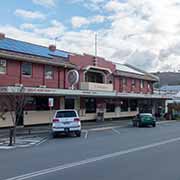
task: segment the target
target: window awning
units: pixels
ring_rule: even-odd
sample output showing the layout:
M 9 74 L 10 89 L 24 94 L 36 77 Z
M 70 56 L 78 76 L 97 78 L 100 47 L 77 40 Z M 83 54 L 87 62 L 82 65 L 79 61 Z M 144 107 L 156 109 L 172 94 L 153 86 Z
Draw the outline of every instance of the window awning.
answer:
M 110 74 L 113 72 L 108 68 L 106 68 L 95 66 L 87 66 L 84 68 L 83 69 L 87 71 L 91 70 L 95 70 L 104 71 Z

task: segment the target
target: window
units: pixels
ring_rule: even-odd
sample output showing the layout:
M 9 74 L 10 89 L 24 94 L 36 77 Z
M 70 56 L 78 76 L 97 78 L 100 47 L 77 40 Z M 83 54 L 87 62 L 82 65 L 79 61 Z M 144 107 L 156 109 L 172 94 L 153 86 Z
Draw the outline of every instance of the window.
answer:
M 132 79 L 132 87 L 135 87 L 136 84 L 136 80 L 134 79 Z
M 92 98 L 89 98 L 85 99 L 85 101 L 86 113 L 96 113 L 96 99 Z
M 130 110 L 132 111 L 136 111 L 137 109 L 137 100 L 130 100 Z
M 51 66 L 47 66 L 49 65 L 45 66 L 45 79 L 53 79 L 53 73 L 54 75 L 53 71 L 53 67 Z
M 111 103 L 107 103 L 106 106 L 106 112 L 115 112 L 115 104 Z
M 32 76 L 32 63 L 22 63 L 22 75 L 27 76 Z
M 6 72 L 6 60 L 0 60 L 0 74 L 5 74 Z
M 124 112 L 128 111 L 128 100 L 122 100 L 121 103 L 121 111 Z
M 56 115 L 56 118 L 65 118 L 68 117 L 66 118 L 71 117 L 77 117 L 76 112 L 74 111 L 58 111 Z
M 144 88 L 145 84 L 144 85 L 144 80 L 142 80 L 141 79 L 140 88 Z
M 85 81 L 88 82 L 103 83 L 104 83 L 104 78 L 103 74 L 96 72 L 87 72 L 85 75 Z
M 127 85 L 127 80 L 128 79 L 124 78 L 122 80 L 123 85 Z

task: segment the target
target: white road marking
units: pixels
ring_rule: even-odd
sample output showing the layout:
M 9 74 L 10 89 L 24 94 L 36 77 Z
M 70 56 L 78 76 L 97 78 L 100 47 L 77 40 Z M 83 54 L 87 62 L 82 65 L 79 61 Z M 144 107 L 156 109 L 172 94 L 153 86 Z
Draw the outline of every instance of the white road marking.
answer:
M 114 128 L 112 128 L 112 131 L 119 135 L 121 134 L 119 131 Z
M 86 129 L 84 138 L 87 139 L 88 137 L 88 129 L 87 131 Z
M 114 128 L 118 128 L 127 127 L 127 125 L 123 126 L 113 126 L 103 127 L 97 128 L 89 129 L 89 131 L 98 131 L 111 130 Z
M 28 179 L 39 176 L 55 172 L 65 170 L 63 169 L 68 169 L 82 165 L 88 164 L 89 163 L 93 163 L 95 162 L 104 160 L 124 155 L 131 153 L 148 149 L 157 147 L 163 145 L 171 143 L 180 141 L 180 137 L 176 137 L 178 138 L 175 138 L 159 142 L 150 144 L 125 150 L 100 156 L 87 159 L 77 162 L 75 162 L 58 166 L 51 168 L 46 169 L 34 172 L 25 174 L 18 176 L 6 179 L 4 180 L 23 180 Z
M 43 139 L 38 143 L 36 143 L 36 147 L 37 146 L 43 143 L 49 139 L 49 137 L 46 137 Z

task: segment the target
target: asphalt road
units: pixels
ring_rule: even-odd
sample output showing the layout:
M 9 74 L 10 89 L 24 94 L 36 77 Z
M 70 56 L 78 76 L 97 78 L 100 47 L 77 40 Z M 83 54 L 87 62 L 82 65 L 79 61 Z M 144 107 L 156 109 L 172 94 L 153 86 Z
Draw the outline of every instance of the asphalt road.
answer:
M 102 129 L 95 131 L 86 131 L 83 133 L 81 138 L 71 137 L 62 137 L 55 139 L 50 139 L 42 144 L 28 148 L 23 148 L 7 150 L 0 150 L 0 179 L 17 180 L 29 179 L 34 180 L 68 180 L 72 179 L 79 180 L 117 180 L 115 179 L 125 180 L 180 180 L 180 123 L 178 122 L 159 124 L 156 128 L 134 128 L 130 126 L 121 128 L 120 127 L 109 129 Z

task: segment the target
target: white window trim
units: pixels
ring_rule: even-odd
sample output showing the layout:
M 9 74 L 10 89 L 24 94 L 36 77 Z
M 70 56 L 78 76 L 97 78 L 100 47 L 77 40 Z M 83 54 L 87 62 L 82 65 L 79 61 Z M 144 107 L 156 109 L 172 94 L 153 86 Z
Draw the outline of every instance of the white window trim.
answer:
M 0 62 L 3 61 L 5 62 L 5 72 L 1 72 L 0 70 L 0 74 L 6 74 L 7 72 L 7 60 L 3 59 L 0 59 Z
M 44 72 L 45 71 L 44 75 L 46 80 L 53 80 L 54 78 L 54 67 L 50 65 L 46 65 L 45 68 Z M 46 69 L 48 66 L 52 68 L 52 78 L 47 78 L 46 75 Z
M 33 64 L 28 62 L 22 62 L 21 67 L 21 73 L 23 77 L 28 77 L 28 78 L 32 77 L 33 71 Z M 27 75 L 23 74 L 23 63 L 30 64 L 31 64 L 31 75 Z

